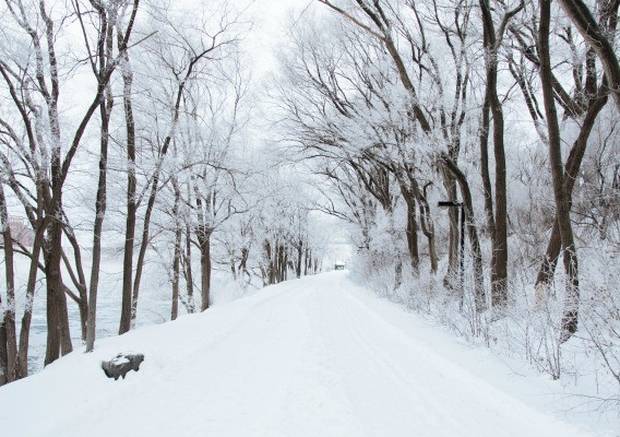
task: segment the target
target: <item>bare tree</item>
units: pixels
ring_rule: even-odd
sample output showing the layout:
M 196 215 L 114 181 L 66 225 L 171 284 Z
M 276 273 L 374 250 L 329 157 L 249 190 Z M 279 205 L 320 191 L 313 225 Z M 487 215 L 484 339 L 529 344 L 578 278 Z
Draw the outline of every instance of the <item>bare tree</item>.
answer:
M 32 131 L 29 140 L 32 149 L 43 157 L 39 194 L 44 207 L 45 216 L 51 218 L 46 221 L 47 240 L 44 246 L 45 271 L 47 290 L 48 339 L 45 364 L 55 361 L 61 352 L 65 354 L 72 350 L 68 324 L 65 293 L 67 289 L 61 280 L 63 220 L 64 215 L 62 206 L 63 190 L 71 166 L 88 125 L 104 97 L 105 89 L 118 63 L 117 59 L 111 62 L 98 75 L 96 92 L 76 127 L 63 156 L 62 152 L 60 115 L 58 104 L 62 83 L 58 62 L 56 33 L 66 25 L 65 17 L 52 15 L 43 1 L 31 10 L 20 1 L 7 1 L 7 7 L 14 21 L 30 40 L 35 60 L 33 75 L 37 97 L 41 100 L 45 112 L 36 110 L 30 113 L 25 110 L 34 105 L 29 90 L 24 90 L 25 101 L 15 92 L 13 101 L 20 112 L 27 131 Z M 10 87 L 30 85 L 24 81 L 13 82 L 17 76 L 11 77 L 10 68 L 4 63 L 3 74 L 6 85 Z M 131 20 L 120 52 L 127 50 L 133 22 Z M 97 36 L 97 47 L 103 47 L 107 32 L 102 30 Z M 132 17 L 136 14 L 139 2 L 135 0 L 132 7 Z M 37 124 L 30 121 L 30 116 L 38 118 Z M 43 26 L 35 25 L 38 20 Z
M 486 88 L 483 109 L 480 139 L 481 170 L 485 199 L 485 208 L 489 230 L 492 236 L 491 283 L 491 291 L 492 305 L 501 307 L 505 307 L 507 303 L 508 253 L 507 232 L 507 200 L 506 159 L 504 143 L 504 118 L 502 104 L 498 95 L 498 53 L 510 20 L 524 7 L 524 2 L 520 1 L 516 8 L 505 11 L 496 29 L 491 7 L 488 0 L 479 0 L 482 18 L 486 68 Z M 495 193 L 494 203 L 488 167 L 488 140 L 490 120 L 489 113 L 493 116 L 493 135 L 495 170 Z
M 564 342 L 577 330 L 579 303 L 579 289 L 578 262 L 570 215 L 570 202 L 565 189 L 565 178 L 561 150 L 561 138 L 553 91 L 551 68 L 551 60 L 549 47 L 551 0 L 540 0 L 540 16 L 538 46 L 538 50 L 540 58 L 540 74 L 544 99 L 545 113 L 547 122 L 549 154 L 556 208 L 556 215 L 562 243 L 566 276 L 566 297 L 560 342 Z

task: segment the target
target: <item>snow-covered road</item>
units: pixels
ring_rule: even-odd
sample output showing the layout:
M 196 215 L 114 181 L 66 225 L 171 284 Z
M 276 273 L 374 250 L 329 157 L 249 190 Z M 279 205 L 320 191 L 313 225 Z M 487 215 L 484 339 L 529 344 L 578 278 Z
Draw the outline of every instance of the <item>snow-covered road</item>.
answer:
M 264 289 L 247 298 L 214 307 L 204 314 L 189 316 L 169 324 L 140 329 L 121 337 L 102 340 L 93 354 L 74 353 L 32 377 L 0 389 L 0 434 L 9 437 L 52 437 L 94 436 L 117 437 L 248 436 L 420 437 L 583 436 L 588 435 L 532 407 L 441 352 L 447 344 L 435 345 L 427 330 L 407 329 L 394 320 L 417 317 L 380 301 L 348 280 L 345 272 L 320 275 Z M 97 363 L 127 349 L 142 352 L 146 358 L 141 371 L 116 382 L 105 378 Z

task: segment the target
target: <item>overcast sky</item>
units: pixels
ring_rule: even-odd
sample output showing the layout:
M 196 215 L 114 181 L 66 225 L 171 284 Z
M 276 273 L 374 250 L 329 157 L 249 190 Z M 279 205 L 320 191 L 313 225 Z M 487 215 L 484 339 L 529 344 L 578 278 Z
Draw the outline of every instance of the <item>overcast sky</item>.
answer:
M 254 27 L 246 42 L 247 47 L 252 52 L 253 64 L 251 68 L 255 77 L 263 76 L 271 71 L 275 61 L 274 57 L 278 47 L 287 36 L 289 23 L 298 18 L 307 7 L 313 8 L 322 6 L 317 4 L 315 0 L 254 0 L 250 8 L 250 13 L 254 20 Z

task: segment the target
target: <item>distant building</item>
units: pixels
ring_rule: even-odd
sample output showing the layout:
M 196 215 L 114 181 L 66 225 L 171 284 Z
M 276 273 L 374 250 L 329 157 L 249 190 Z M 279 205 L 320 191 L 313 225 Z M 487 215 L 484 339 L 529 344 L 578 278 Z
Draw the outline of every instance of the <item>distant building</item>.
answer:
M 34 233 L 29 225 L 26 220 L 20 217 L 9 216 L 9 221 L 8 219 L 9 226 L 13 240 L 26 247 L 32 247 L 34 240 Z

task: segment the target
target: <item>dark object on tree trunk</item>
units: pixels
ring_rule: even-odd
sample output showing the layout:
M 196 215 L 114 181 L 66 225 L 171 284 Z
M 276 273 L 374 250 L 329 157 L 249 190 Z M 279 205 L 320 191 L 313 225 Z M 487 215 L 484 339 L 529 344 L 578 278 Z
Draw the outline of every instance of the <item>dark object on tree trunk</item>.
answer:
M 101 362 L 101 367 L 108 378 L 114 378 L 116 381 L 120 376 L 124 379 L 127 373 L 131 370 L 138 371 L 141 363 L 144 361 L 144 354 L 128 354 L 120 353 L 110 360 Z

